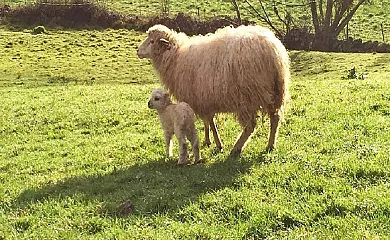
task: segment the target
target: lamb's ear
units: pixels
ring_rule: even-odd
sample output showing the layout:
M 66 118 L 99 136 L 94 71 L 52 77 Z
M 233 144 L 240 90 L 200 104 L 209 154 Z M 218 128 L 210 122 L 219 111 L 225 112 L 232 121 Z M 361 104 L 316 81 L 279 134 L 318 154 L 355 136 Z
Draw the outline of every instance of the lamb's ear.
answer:
M 163 98 L 169 98 L 169 93 L 168 92 L 164 92 L 163 96 L 165 97 Z
M 171 101 L 170 96 L 168 92 L 164 92 L 163 97 L 165 99 L 166 103 L 171 103 Z
M 170 49 L 171 48 L 171 44 L 170 43 L 167 39 L 161 38 L 160 39 L 160 43 L 168 49 Z

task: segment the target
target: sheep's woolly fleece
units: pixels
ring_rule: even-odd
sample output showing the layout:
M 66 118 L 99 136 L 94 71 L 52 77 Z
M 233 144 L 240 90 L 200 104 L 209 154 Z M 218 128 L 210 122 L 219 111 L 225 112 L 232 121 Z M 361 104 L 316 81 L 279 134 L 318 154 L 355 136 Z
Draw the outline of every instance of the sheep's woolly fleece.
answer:
M 160 77 L 162 82 L 172 95 L 179 101 L 187 102 L 193 109 L 198 116 L 205 120 L 212 118 L 217 113 L 230 112 L 235 114 L 242 126 L 246 126 L 253 121 L 258 110 L 271 115 L 271 131 L 269 145 L 272 149 L 274 142 L 274 137 L 277 133 L 279 117 L 273 120 L 272 116 L 281 114 L 281 109 L 289 98 L 288 87 L 290 79 L 289 58 L 284 46 L 269 29 L 258 26 L 241 26 L 237 28 L 228 27 L 218 30 L 212 35 L 188 37 L 183 33 L 178 33 L 161 25 L 157 25 L 150 28 L 147 33 L 148 37 L 138 49 L 138 56 L 150 58 Z
M 170 43 L 169 50 L 154 56 L 152 59 L 163 82 L 172 94 L 180 101 L 188 102 L 199 116 L 210 115 L 209 110 L 214 113 L 225 112 L 242 113 L 240 114 L 250 113 L 254 110 L 264 109 L 268 113 L 277 111 L 288 98 L 289 66 L 289 60 L 285 48 L 269 29 L 257 26 L 244 26 L 236 28 L 227 27 L 219 30 L 214 34 L 203 36 L 188 37 L 183 33 L 178 33 L 159 24 L 148 29 L 148 36 L 154 39 L 165 39 Z

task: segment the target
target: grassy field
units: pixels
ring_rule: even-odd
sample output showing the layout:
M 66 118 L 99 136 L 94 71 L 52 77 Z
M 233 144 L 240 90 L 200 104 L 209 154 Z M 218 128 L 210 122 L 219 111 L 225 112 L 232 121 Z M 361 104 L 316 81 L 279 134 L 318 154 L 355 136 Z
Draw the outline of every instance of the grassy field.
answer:
M 268 122 L 258 124 L 257 131 L 240 158 L 232 159 L 227 156 L 240 129 L 230 115 L 219 115 L 217 121 L 227 151 L 219 154 L 208 148 L 200 149 L 206 164 L 179 167 L 175 165 L 175 159 L 164 158 L 163 135 L 155 112 L 146 108 L 149 92 L 160 85 L 149 62 L 136 58 L 136 48 L 145 35 L 127 30 L 83 31 L 51 31 L 47 34 L 32 35 L 29 30 L 17 32 L 1 29 L 0 35 L 0 239 L 260 239 L 390 239 L 390 54 L 339 54 L 308 52 L 290 52 L 293 74 L 291 91 L 293 100 L 280 132 L 277 152 L 264 153 L 268 131 Z M 358 76 L 365 75 L 365 79 L 348 79 L 354 66 Z M 198 120 L 197 128 L 203 141 L 202 124 Z M 130 210 L 121 204 L 131 202 L 134 207 Z
M 382 1 L 372 1 L 360 7 L 349 25 L 349 36 L 355 38 L 362 38 L 365 42 L 369 40 L 383 42 L 382 36 L 381 25 L 383 25 L 385 38 L 385 42 L 390 43 L 390 0 L 384 0 Z M 191 0 L 186 1 L 170 1 L 169 8 L 172 15 L 179 12 L 183 12 L 195 17 L 203 19 L 222 15 L 235 17 L 235 13 L 229 0 L 205 0 L 201 1 Z M 125 14 L 133 14 L 141 16 L 155 16 L 161 14 L 161 1 L 157 0 L 148 1 L 142 0 L 99 0 L 98 2 L 106 6 L 111 9 L 118 11 Z M 312 29 L 310 7 L 291 7 L 284 9 L 279 6 L 280 13 L 283 17 L 285 11 L 287 11 L 295 17 L 294 23 L 300 27 L 308 27 Z M 240 3 L 242 17 L 263 24 L 253 13 L 248 4 L 244 3 Z M 33 0 L 4 0 L 2 3 L 14 5 L 21 5 L 34 2 Z M 290 0 L 284 2 L 294 5 L 301 5 L 308 2 L 305 0 Z M 273 16 L 272 6 L 268 6 L 268 11 L 274 24 L 279 25 L 276 16 Z M 257 10 L 261 12 L 261 8 L 257 1 L 249 1 L 254 5 Z M 340 35 L 340 38 L 345 38 L 345 32 Z

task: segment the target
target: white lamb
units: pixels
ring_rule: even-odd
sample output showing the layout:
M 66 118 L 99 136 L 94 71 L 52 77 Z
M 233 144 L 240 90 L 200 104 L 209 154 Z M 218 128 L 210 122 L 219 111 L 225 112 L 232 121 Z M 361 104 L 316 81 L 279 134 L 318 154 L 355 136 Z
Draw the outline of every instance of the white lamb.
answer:
M 166 155 L 170 157 L 172 156 L 172 135 L 175 134 L 179 143 L 179 155 L 178 164 L 183 165 L 189 163 L 186 138 L 191 142 L 194 155 L 195 163 L 200 163 L 199 144 L 199 140 L 196 132 L 195 123 L 195 115 L 191 107 L 186 102 L 180 102 L 176 104 L 172 103 L 168 93 L 162 89 L 153 89 L 148 105 L 149 108 L 157 110 L 164 133 L 166 149 Z

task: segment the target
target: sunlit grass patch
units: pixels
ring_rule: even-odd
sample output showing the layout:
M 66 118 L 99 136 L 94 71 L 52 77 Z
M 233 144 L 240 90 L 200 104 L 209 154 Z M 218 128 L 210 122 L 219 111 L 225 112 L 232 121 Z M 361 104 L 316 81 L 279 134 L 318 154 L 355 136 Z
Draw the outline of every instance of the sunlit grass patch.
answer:
M 62 238 L 177 239 L 181 238 L 238 239 L 280 238 L 291 239 L 328 239 L 387 238 L 389 230 L 390 131 L 389 54 L 343 54 L 308 52 L 291 52 L 292 65 L 291 104 L 279 132 L 278 149 L 270 154 L 265 152 L 269 127 L 268 118 L 262 124 L 260 116 L 256 132 L 239 158 L 229 158 L 228 155 L 240 130 L 234 118 L 227 114 L 219 114 L 216 121 L 225 147 L 223 153 L 215 153 L 213 143 L 211 148 L 202 147 L 201 152 L 207 163 L 182 167 L 176 165 L 176 159 L 165 158 L 163 134 L 156 113 L 146 108 L 151 89 L 160 86 L 150 62 L 136 58 L 136 48 L 145 35 L 128 30 L 76 31 L 49 30 L 46 34 L 32 35 L 30 30 L 23 32 L 0 30 L 0 50 L 2 55 L 0 67 L 0 238 Z M 367 78 L 347 78 L 352 68 L 358 73 L 364 73 Z M 199 119 L 196 123 L 201 142 L 203 138 L 203 125 Z M 133 207 L 124 208 L 124 202 Z

